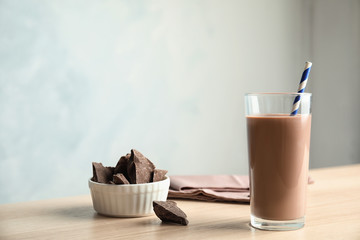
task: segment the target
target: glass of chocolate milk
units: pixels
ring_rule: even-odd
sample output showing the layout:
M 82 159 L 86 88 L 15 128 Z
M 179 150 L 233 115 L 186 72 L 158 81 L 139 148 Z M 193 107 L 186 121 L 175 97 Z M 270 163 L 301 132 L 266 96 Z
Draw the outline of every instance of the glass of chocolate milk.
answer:
M 306 196 L 307 189 L 311 123 L 311 93 L 250 93 L 245 95 L 248 144 L 250 188 L 251 225 L 256 228 L 266 230 L 291 230 L 302 228 L 305 222 Z M 291 115 L 294 99 L 300 95 L 300 105 L 296 115 Z

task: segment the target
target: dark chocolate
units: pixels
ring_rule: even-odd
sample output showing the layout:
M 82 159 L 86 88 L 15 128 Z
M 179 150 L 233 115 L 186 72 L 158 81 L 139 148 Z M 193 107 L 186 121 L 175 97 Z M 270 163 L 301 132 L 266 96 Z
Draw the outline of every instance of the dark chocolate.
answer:
M 187 219 L 187 215 L 178 207 L 177 206 L 176 202 L 172 201 L 153 201 L 153 208 L 156 215 L 164 222 L 170 222 L 179 224 L 184 225 L 188 225 L 189 221 Z
M 100 163 L 93 162 L 92 164 L 93 168 L 93 181 L 95 181 L 101 183 L 108 183 L 112 180 L 114 168 L 112 167 L 105 167 Z
M 126 178 L 122 173 L 118 173 L 114 175 L 113 176 L 113 182 L 116 184 L 130 184 L 128 180 Z
M 155 169 L 154 168 L 153 175 L 153 182 L 161 181 L 165 179 L 165 175 L 166 175 L 168 171 L 167 170 Z
M 129 179 L 127 170 L 128 162 L 130 158 L 130 154 L 125 155 L 127 156 L 122 156 L 119 160 L 115 168 L 114 173 L 114 174 L 121 173 L 128 179 Z
M 131 184 L 135 184 L 148 183 L 151 181 L 153 171 L 154 171 L 155 167 L 153 163 L 138 151 L 134 149 L 131 150 L 131 155 L 128 161 L 127 171 L 128 173 L 129 179 Z

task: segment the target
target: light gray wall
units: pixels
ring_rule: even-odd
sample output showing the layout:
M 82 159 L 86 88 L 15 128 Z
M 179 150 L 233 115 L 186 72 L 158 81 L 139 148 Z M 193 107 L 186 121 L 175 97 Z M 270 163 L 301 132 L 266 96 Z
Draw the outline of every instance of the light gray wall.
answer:
M 290 1 L 286 0 L 266 1 L 59 1 L 24 1 L 2 0 L 0 6 L 0 203 L 23 201 L 88 193 L 87 180 L 91 175 L 91 162 L 96 161 L 113 166 L 119 157 L 135 147 L 152 160 L 159 168 L 168 169 L 170 174 L 247 174 L 247 157 L 243 94 L 252 91 L 296 91 L 305 60 L 314 61 L 308 91 L 314 94 L 314 116 L 311 163 L 315 167 L 346 164 L 359 161 L 359 113 L 353 110 L 356 106 L 359 75 L 359 32 L 353 33 L 359 26 L 359 5 L 357 1 L 345 1 L 335 24 L 331 21 L 337 2 L 332 2 L 322 10 L 326 1 Z M 340 85 L 343 90 L 338 102 L 328 102 L 329 93 L 336 94 Z M 340 57 L 338 62 L 334 61 L 333 56 Z M 340 84 L 339 78 L 347 83 Z
M 311 86 L 314 92 L 313 105 L 313 111 L 311 156 L 310 167 L 319 167 L 350 164 L 360 162 L 360 93 L 360 1 L 356 0 L 339 1 L 335 0 L 318 0 L 312 2 L 311 23 L 311 30 L 310 34 L 312 37 L 311 49 L 314 66 L 311 75 Z

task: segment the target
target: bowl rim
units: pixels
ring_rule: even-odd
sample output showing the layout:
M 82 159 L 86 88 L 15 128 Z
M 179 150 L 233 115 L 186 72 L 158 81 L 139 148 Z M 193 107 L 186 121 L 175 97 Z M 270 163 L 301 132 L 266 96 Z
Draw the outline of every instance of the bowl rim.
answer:
M 92 177 L 88 179 L 88 182 L 92 184 L 100 186 L 113 187 L 129 187 L 142 186 L 146 186 L 158 184 L 164 183 L 170 180 L 169 176 L 165 175 L 165 179 L 160 181 L 146 183 L 136 184 L 117 184 L 99 183 L 91 180 L 92 178 Z

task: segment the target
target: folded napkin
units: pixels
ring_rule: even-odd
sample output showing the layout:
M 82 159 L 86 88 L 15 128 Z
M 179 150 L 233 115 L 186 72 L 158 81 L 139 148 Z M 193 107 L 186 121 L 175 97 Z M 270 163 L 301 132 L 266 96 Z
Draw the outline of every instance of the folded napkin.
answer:
M 170 176 L 170 187 L 169 191 L 168 198 L 175 198 L 190 199 L 206 201 L 236 202 L 249 202 L 250 198 L 249 193 L 249 180 L 248 176 L 230 175 L 211 175 L 209 176 Z
M 206 201 L 233 202 L 249 203 L 250 199 L 249 184 L 249 176 L 231 175 L 209 175 L 207 176 L 170 176 L 170 187 L 169 191 L 168 198 L 187 199 Z M 311 184 L 314 182 L 309 176 L 308 183 Z

